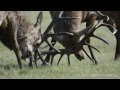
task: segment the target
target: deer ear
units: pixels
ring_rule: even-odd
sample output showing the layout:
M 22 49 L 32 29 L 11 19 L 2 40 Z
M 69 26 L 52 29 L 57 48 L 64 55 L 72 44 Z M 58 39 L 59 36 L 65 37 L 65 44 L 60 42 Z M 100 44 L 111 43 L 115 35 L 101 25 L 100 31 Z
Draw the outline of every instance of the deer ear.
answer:
M 35 30 L 40 30 L 42 21 L 43 19 L 43 12 L 40 12 L 37 18 L 36 24 L 33 26 L 37 29 Z

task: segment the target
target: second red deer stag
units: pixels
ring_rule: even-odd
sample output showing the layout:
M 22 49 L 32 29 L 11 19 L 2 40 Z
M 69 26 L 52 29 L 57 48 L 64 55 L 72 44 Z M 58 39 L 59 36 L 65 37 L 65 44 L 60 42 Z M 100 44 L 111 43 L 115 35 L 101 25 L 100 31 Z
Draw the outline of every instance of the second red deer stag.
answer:
M 57 21 L 57 19 L 60 19 L 60 21 L 56 22 L 53 27 L 54 33 L 65 33 L 66 31 L 66 35 L 61 35 L 57 36 L 52 39 L 53 45 L 54 46 L 56 42 L 57 41 L 64 46 L 66 51 L 65 50 L 62 54 L 61 52 L 61 56 L 58 62 L 58 64 L 64 54 L 67 54 L 68 58 L 69 66 L 70 64 L 70 57 L 69 59 L 70 54 L 74 54 L 77 59 L 80 60 L 84 59 L 84 56 L 83 51 L 93 62 L 93 63 L 97 64 L 98 63 L 93 53 L 92 49 L 99 50 L 89 44 L 90 42 L 90 37 L 94 37 L 101 40 L 107 44 L 109 44 L 106 41 L 101 38 L 96 36 L 93 34 L 95 30 L 101 26 L 105 26 L 109 28 L 112 32 L 116 32 L 116 30 L 112 25 L 103 23 L 104 20 L 109 19 L 109 17 L 101 14 L 99 11 L 68 11 L 51 11 L 50 13 L 53 20 L 53 21 Z M 92 57 L 91 58 L 83 48 L 84 45 L 87 45 L 90 51 Z M 80 26 L 82 22 L 87 22 L 87 28 L 83 30 L 81 30 L 81 26 Z M 46 60 L 48 63 L 50 59 L 50 55 L 47 55 Z M 52 55 L 51 65 L 53 60 L 53 59 L 56 54 Z M 100 21 L 97 23 L 99 24 L 94 25 L 96 20 Z M 52 49 L 53 48 L 48 49 L 51 51 Z M 85 37 L 82 37 L 83 36 Z

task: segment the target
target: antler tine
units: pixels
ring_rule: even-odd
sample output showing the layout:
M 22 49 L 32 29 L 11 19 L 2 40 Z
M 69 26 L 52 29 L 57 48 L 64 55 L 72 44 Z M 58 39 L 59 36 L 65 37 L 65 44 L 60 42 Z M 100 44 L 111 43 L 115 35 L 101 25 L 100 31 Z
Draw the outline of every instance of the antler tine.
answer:
M 92 37 L 94 37 L 102 41 L 108 45 L 109 45 L 109 43 L 103 39 L 93 34 Z
M 104 16 L 100 11 L 96 11 L 98 15 L 103 16 Z
M 113 31 L 114 36 L 116 34 L 118 30 L 112 25 L 110 24 L 103 23 L 103 19 L 102 21 L 101 19 L 95 27 L 95 29 L 96 29 L 102 26 L 106 26 L 107 28 L 111 30 L 112 33 Z M 108 17 L 108 16 L 107 15 L 107 17 Z
M 83 41 L 86 41 L 87 38 L 93 34 L 95 30 L 102 26 L 106 26 L 107 27 L 113 32 L 115 33 L 113 33 L 114 35 L 117 31 L 117 29 L 113 26 L 109 24 L 103 23 L 103 20 L 100 20 L 96 25 L 92 25 L 94 26 L 92 27 L 88 30 L 87 34 L 83 39 Z
M 54 25 L 55 21 L 52 21 L 43 34 L 44 35 L 49 34 L 51 32 L 52 28 Z
M 89 29 L 88 27 L 88 31 L 84 38 L 79 42 L 84 42 L 91 36 L 92 36 L 96 29 L 104 25 L 103 20 L 99 21 L 96 25 L 92 25 Z
M 61 60 L 64 55 L 65 54 L 61 54 L 61 55 L 58 61 L 57 66 L 58 66 Z
M 48 40 L 45 40 L 45 41 L 51 48 L 59 53 L 60 53 L 60 51 L 56 49 L 50 44 Z
M 99 11 L 96 11 L 96 12 L 100 17 L 101 15 L 103 20 L 104 18 L 107 22 L 108 21 L 110 20 L 109 16 L 103 14 Z
M 58 66 L 62 58 L 65 54 L 61 54 L 61 55 L 58 61 L 57 66 Z M 68 60 L 68 64 L 70 67 L 70 54 L 67 54 Z
M 43 63 L 43 65 L 47 65 L 45 64 L 50 65 L 48 63 L 43 60 L 41 52 L 38 48 L 37 50 L 39 57 Z
M 95 26 L 91 25 L 91 27 L 86 30 L 87 29 L 84 29 L 88 32 L 87 33 L 84 38 L 80 41 L 81 42 L 79 43 L 84 42 L 92 35 L 95 30 Z
M 41 54 L 39 51 L 39 55 L 41 55 L 45 54 L 43 55 L 48 54 L 53 55 L 53 59 L 54 57 L 54 55 L 60 54 L 61 55 L 57 64 L 58 66 L 60 62 L 63 56 L 63 55 L 67 54 L 68 55 L 73 54 L 72 50 L 71 52 L 66 49 L 61 49 L 59 50 L 60 52 L 59 54 L 58 52 L 54 50 L 50 51 L 41 51 Z M 71 60 L 68 60 L 68 64 L 70 61 Z M 51 61 L 52 63 L 52 58 Z M 69 57 L 68 56 L 68 58 L 69 58 Z
M 94 61 L 84 49 L 82 49 L 87 56 L 93 63 L 94 65 Z
M 64 12 L 65 11 L 60 11 L 58 18 L 61 18 Z
M 95 50 L 100 53 L 100 51 L 98 49 L 86 42 L 85 41 L 85 45 L 87 45 L 94 49 Z
M 112 33 L 113 31 L 114 36 L 116 34 L 118 30 L 113 26 L 112 25 L 103 23 L 104 24 L 102 24 L 98 27 L 96 28 L 102 27 L 100 26 L 104 26 L 109 27 L 107 28 L 111 30 Z
M 87 56 L 93 63 L 94 66 L 94 64 L 97 65 L 98 63 L 99 62 L 95 60 L 91 57 L 89 55 L 85 50 L 86 49 L 82 49 Z
M 40 50 L 42 50 L 50 46 L 48 45 L 47 45 L 43 47 L 40 47 Z M 53 44 L 54 44 L 54 42 L 50 43 Z

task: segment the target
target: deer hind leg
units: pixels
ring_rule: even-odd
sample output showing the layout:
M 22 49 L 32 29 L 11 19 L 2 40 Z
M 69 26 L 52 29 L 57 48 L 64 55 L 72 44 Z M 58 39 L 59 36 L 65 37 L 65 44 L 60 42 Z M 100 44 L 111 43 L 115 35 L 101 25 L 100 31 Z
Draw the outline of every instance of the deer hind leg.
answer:
M 116 60 L 120 58 L 120 31 L 119 31 L 115 34 L 116 38 L 116 42 L 117 40 L 116 46 L 115 59 Z
M 115 35 L 116 39 L 117 43 L 116 41 L 116 45 L 115 58 L 114 59 L 116 60 L 120 58 L 120 30 L 119 32 L 120 27 L 117 26 L 119 25 L 116 25 L 115 21 L 110 17 L 109 21 L 105 21 L 104 19 L 104 23 L 110 24 L 111 25 L 118 29 L 118 31 L 112 31 L 110 28 L 109 30 Z

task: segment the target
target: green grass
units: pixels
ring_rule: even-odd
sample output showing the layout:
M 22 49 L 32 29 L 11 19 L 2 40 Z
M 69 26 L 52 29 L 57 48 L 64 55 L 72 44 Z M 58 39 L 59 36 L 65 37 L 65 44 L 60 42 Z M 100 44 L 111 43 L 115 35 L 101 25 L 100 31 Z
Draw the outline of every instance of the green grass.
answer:
M 36 69 L 37 68 L 32 69 L 28 68 L 28 63 L 23 61 L 23 65 L 24 69 L 23 70 L 19 70 L 16 57 L 13 51 L 11 51 L 4 46 L 4 45 L 0 43 L 0 78 L 3 79 L 120 79 L 120 60 L 114 61 L 114 57 L 116 42 L 115 38 L 107 28 L 103 27 L 101 28 L 100 28 L 95 32 L 96 34 L 97 35 L 103 38 L 109 42 L 110 46 L 108 46 L 102 42 L 98 40 L 93 38 L 91 42 L 91 43 L 101 51 L 101 54 L 95 51 L 95 55 L 99 62 L 99 65 L 93 65 L 91 61 L 86 57 L 86 59 L 81 61 L 81 62 L 76 59 L 72 54 L 71 57 L 71 66 L 68 66 L 67 59 L 67 58 L 68 57 L 64 56 L 59 66 L 56 65 L 57 61 L 58 61 L 59 55 L 56 56 L 54 60 L 53 66 L 48 66 L 44 67 L 40 65 L 40 61 L 37 63 L 39 63 L 39 67 Z M 49 15 L 48 12 L 44 12 L 44 17 L 42 25 L 42 32 L 44 32 L 46 28 L 49 24 L 51 20 Z M 25 11 L 25 13 L 32 22 L 35 23 L 36 21 L 37 14 L 39 13 L 38 11 L 34 12 L 36 11 L 31 12 Z M 62 46 L 58 44 L 57 45 L 56 47 L 59 48 Z M 84 25 L 81 26 L 84 27 Z

